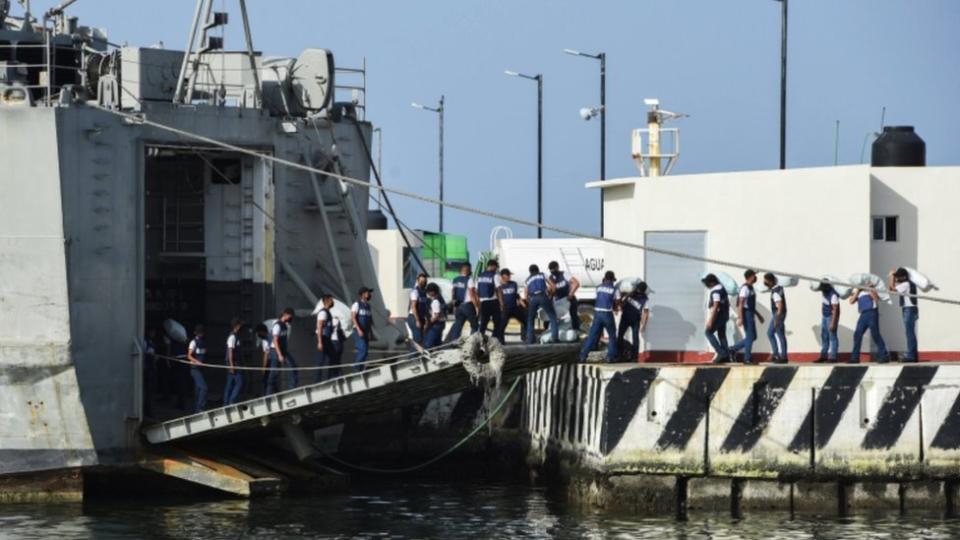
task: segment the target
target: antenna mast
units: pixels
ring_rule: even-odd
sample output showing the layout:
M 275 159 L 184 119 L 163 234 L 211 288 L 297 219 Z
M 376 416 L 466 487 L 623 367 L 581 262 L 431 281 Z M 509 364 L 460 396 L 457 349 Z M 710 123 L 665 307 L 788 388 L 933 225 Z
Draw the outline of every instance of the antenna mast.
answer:
M 187 45 L 182 62 L 173 101 L 177 104 L 188 104 L 192 102 L 194 92 L 203 55 L 214 50 L 222 50 L 224 45 L 222 38 L 208 36 L 210 29 L 226 25 L 228 21 L 227 13 L 213 12 L 214 0 L 197 0 L 196 6 Z M 256 105 L 260 106 L 262 102 L 259 74 L 257 70 L 255 55 L 245 0 L 239 0 L 246 45 L 246 51 L 254 81 L 254 91 L 256 99 Z M 200 31 L 200 49 L 194 52 L 198 31 Z

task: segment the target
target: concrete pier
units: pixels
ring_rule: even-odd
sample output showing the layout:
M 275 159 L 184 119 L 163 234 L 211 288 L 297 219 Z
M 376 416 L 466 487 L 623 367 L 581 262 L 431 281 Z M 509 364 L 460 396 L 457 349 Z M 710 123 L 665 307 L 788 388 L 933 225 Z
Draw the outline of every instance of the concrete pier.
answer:
M 555 367 L 527 376 L 521 423 L 530 441 L 529 464 L 547 469 L 567 480 L 573 497 L 593 506 L 658 511 L 670 510 L 683 517 L 688 510 L 730 511 L 734 516 L 751 509 L 834 511 L 842 515 L 859 509 L 878 508 L 906 512 L 916 508 L 954 514 L 960 469 L 960 364 L 909 364 L 714 366 L 587 365 Z

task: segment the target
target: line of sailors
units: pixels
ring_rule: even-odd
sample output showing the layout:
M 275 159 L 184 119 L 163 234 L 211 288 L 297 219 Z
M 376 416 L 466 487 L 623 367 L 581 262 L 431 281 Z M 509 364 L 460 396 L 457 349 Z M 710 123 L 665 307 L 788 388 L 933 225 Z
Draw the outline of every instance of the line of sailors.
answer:
M 726 290 L 714 274 L 707 274 L 701 281 L 709 289 L 708 314 L 705 334 L 715 353 L 713 363 L 724 363 L 733 361 L 739 353 L 744 364 L 756 364 L 752 354 L 752 346 L 757 337 L 756 322 L 764 323 L 764 317 L 756 311 L 756 293 L 753 288 L 757 280 L 757 272 L 747 269 L 736 300 L 738 316 L 737 324 L 742 328 L 743 338 L 731 346 L 727 344 L 726 328 L 729 321 L 730 303 Z M 880 298 L 875 288 L 854 289 L 848 302 L 857 306 L 859 317 L 855 328 L 851 353 L 848 363 L 859 363 L 863 338 L 869 330 L 878 363 L 889 363 L 890 356 L 880 332 L 879 315 Z M 888 288 L 898 293 L 907 344 L 906 354 L 899 359 L 904 362 L 918 362 L 918 351 L 916 325 L 919 315 L 917 300 L 918 289 L 905 268 L 895 268 L 888 275 Z M 837 363 L 839 343 L 837 333 L 840 314 L 840 295 L 829 282 L 823 280 L 818 288 L 822 295 L 821 312 L 821 350 L 817 363 Z M 786 331 L 787 305 L 786 295 L 775 274 L 767 273 L 762 278 L 771 295 L 771 320 L 767 330 L 774 363 L 788 363 Z
M 520 323 L 522 340 L 530 345 L 536 342 L 535 321 L 540 309 L 546 315 L 552 344 L 559 342 L 559 324 L 555 302 L 568 301 L 571 328 L 577 333 L 581 329 L 576 293 L 581 285 L 578 280 L 562 271 L 556 261 L 549 262 L 546 275 L 536 264 L 529 266 L 523 294 L 509 269 L 500 269 L 498 261 L 489 259 L 484 270 L 474 279 L 471 264 L 464 264 L 458 277 L 453 280 L 453 304 L 455 319 L 445 341 L 451 342 L 460 338 L 465 324 L 469 323 L 471 334 L 489 332 L 503 343 L 507 324 L 514 319 Z M 638 355 L 639 336 L 645 329 L 650 307 L 646 283 L 640 283 L 631 294 L 621 298 L 614 273 L 608 271 L 597 289 L 593 321 L 582 350 L 581 359 L 585 360 L 588 352 L 596 346 L 603 332 L 607 331 L 608 341 L 607 361 L 619 360 L 618 351 L 627 352 L 634 360 Z M 428 349 L 440 344 L 445 317 L 444 302 L 437 284 L 427 284 L 427 275 L 421 272 L 410 294 L 407 321 L 410 340 Z M 614 312 L 622 310 L 619 328 L 615 327 Z M 628 331 L 633 339 L 627 347 L 625 336 Z
M 297 361 L 290 350 L 288 341 L 295 310 L 286 307 L 268 330 L 266 324 L 258 324 L 254 330 L 263 373 L 263 396 L 299 386 L 300 382 Z M 343 322 L 331 312 L 334 302 L 332 294 L 323 294 L 322 306 L 317 315 L 317 366 L 328 368 L 315 370 L 315 383 L 340 376 L 343 349 L 346 338 L 343 328 Z M 350 310 L 354 329 L 353 337 L 355 346 L 354 370 L 363 370 L 368 357 L 370 340 L 374 339 L 371 300 L 374 289 L 363 286 Z M 202 367 L 208 363 L 207 339 L 204 325 L 197 324 L 187 347 L 186 359 L 190 364 L 189 373 L 193 383 L 194 413 L 207 409 L 209 388 Z M 231 331 L 226 342 L 226 376 L 223 395 L 223 405 L 227 406 L 238 402 L 244 383 L 243 371 L 237 368 L 242 365 L 240 355 L 240 334 L 246 323 L 237 316 L 230 323 Z M 155 331 L 147 335 L 146 353 L 153 356 L 157 350 L 154 343 Z M 148 409 L 151 400 L 149 394 L 146 401 Z M 286 372 L 286 382 L 281 379 Z
M 497 260 L 490 260 L 476 279 L 472 278 L 470 264 L 464 264 L 454 286 L 455 321 L 446 341 L 458 340 L 467 321 L 471 326 L 471 333 L 486 332 L 492 322 L 492 335 L 503 342 L 505 327 L 512 318 L 518 320 L 525 343 L 535 343 L 534 321 L 540 309 L 547 315 L 553 344 L 559 342 L 559 324 L 554 303 L 559 300 L 569 301 L 572 329 L 580 329 L 575 292 L 581 287 L 576 278 L 567 276 L 555 261 L 548 264 L 549 274 L 541 273 L 537 265 L 530 265 L 522 297 L 509 269 L 500 269 Z M 608 270 L 596 291 L 593 320 L 580 352 L 581 362 L 597 346 L 603 333 L 607 336 L 606 362 L 617 362 L 623 353 L 630 362 L 638 357 L 639 338 L 646 328 L 651 305 L 646 282 L 639 282 L 631 294 L 621 296 L 614 272 Z M 725 288 L 713 273 L 700 280 L 709 290 L 708 317 L 704 333 L 715 352 L 714 363 L 731 362 L 739 353 L 744 364 L 756 364 L 751 351 L 757 336 L 756 322 L 765 323 L 763 316 L 756 311 L 756 271 L 747 270 L 736 300 L 737 324 L 742 328 L 743 338 L 729 347 L 726 332 L 731 305 Z M 287 368 L 287 389 L 299 386 L 297 363 L 287 344 L 294 311 L 287 307 L 269 329 L 262 323 L 255 328 L 265 373 L 263 395 L 279 392 L 281 371 L 276 368 Z M 411 293 L 407 323 L 411 339 L 427 350 L 440 345 L 446 324 L 446 305 L 437 283 L 427 283 L 427 275 L 421 272 Z M 334 296 L 324 293 L 316 324 L 317 366 L 330 368 L 316 371 L 315 382 L 339 376 L 345 336 L 342 323 L 332 312 Z M 869 330 L 879 363 L 889 362 L 889 354 L 879 329 L 879 295 L 874 288 L 855 289 L 848 302 L 857 305 L 859 314 L 849 363 L 859 363 L 862 339 Z M 896 268 L 888 274 L 888 287 L 898 293 L 907 341 L 903 362 L 918 362 L 916 324 L 919 317 L 916 285 L 905 268 Z M 762 278 L 771 295 L 771 320 L 767 330 L 774 364 L 788 362 L 786 332 L 787 304 L 785 291 L 774 274 L 768 273 Z M 838 325 L 840 314 L 840 296 L 830 282 L 823 281 L 818 288 L 822 295 L 821 328 L 822 348 L 817 362 L 838 362 Z M 363 286 L 351 308 L 355 352 L 353 368 L 362 371 L 368 358 L 370 341 L 374 339 L 371 299 L 374 290 Z M 204 411 L 207 405 L 208 385 L 201 369 L 208 357 L 204 325 L 198 324 L 186 350 L 194 389 L 194 411 Z M 237 402 L 244 383 L 239 354 L 240 332 L 246 323 L 234 317 L 226 344 L 227 370 L 223 401 L 226 406 Z M 146 352 L 152 355 L 155 348 L 149 335 Z M 618 328 L 614 314 L 622 311 Z M 628 331 L 632 341 L 625 341 Z
M 469 322 L 471 334 L 488 332 L 502 343 L 509 320 L 517 320 L 521 327 L 521 334 L 526 343 L 535 343 L 534 323 L 539 309 L 543 309 L 550 321 L 550 328 L 554 342 L 559 341 L 557 319 L 554 301 L 564 299 L 569 302 L 572 328 L 579 331 L 580 322 L 577 312 L 576 292 L 581 285 L 577 279 L 561 271 L 557 262 L 550 262 L 548 275 L 542 274 L 536 264 L 529 267 L 530 275 L 525 282 L 525 292 L 521 297 L 519 285 L 512 279 L 513 273 L 508 268 L 500 269 L 498 261 L 490 259 L 475 279 L 472 275 L 472 266 L 468 263 L 462 265 L 459 276 L 453 280 L 452 305 L 454 320 L 445 342 L 453 342 L 461 337 L 464 326 Z M 445 322 L 446 304 L 437 285 L 427 283 L 427 274 L 420 273 L 410 295 L 407 322 L 410 340 L 428 349 L 440 345 Z

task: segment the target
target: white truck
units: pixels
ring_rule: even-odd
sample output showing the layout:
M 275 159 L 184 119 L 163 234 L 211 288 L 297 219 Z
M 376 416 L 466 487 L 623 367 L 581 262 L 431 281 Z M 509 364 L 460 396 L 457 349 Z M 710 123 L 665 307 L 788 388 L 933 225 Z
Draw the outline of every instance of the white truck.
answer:
M 501 268 L 508 268 L 513 272 L 515 281 L 522 287 L 524 281 L 529 274 L 528 269 L 531 264 L 537 264 L 542 272 L 548 273 L 548 263 L 557 260 L 561 269 L 569 275 L 577 278 L 581 285 L 576 297 L 583 303 L 592 304 L 596 295 L 595 289 L 601 282 L 606 269 L 604 256 L 605 244 L 599 240 L 582 238 L 536 239 L 498 238 L 494 240 L 493 253 L 500 263 Z

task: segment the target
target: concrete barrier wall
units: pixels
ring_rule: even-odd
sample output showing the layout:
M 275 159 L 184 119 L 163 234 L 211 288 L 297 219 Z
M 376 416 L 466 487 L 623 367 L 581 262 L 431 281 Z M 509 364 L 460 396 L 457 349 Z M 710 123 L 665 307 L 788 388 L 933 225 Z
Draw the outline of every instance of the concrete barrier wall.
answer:
M 747 478 L 950 478 L 960 476 L 960 365 L 861 365 L 649 367 L 579 365 L 556 367 L 527 376 L 523 410 L 524 428 L 539 449 L 562 451 L 599 472 L 615 474 L 642 473 L 721 476 Z

